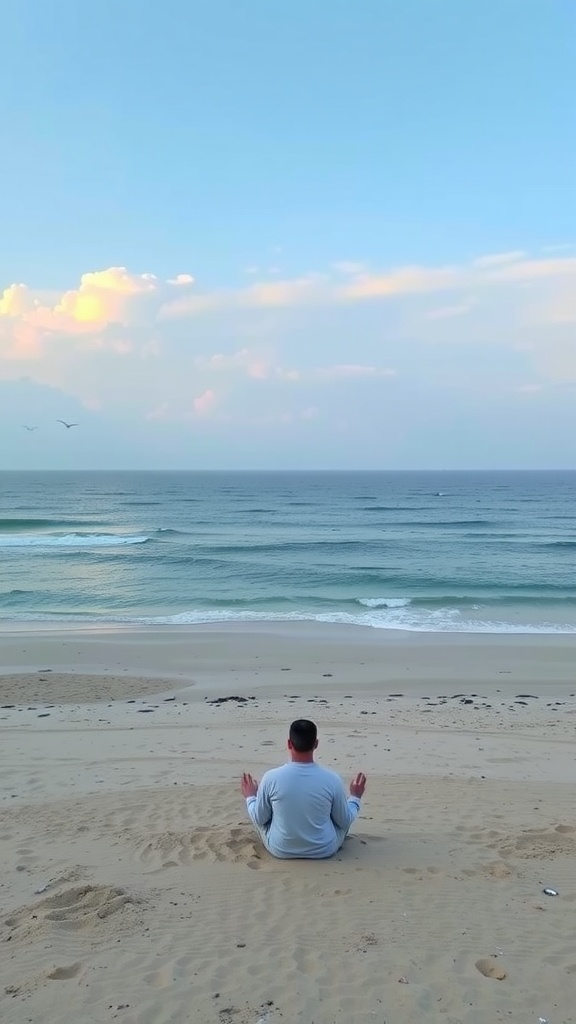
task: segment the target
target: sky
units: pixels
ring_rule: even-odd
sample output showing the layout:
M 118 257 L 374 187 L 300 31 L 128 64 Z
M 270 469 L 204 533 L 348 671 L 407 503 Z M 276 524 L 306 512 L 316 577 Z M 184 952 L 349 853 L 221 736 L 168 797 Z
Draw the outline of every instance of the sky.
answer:
M 399 469 L 576 468 L 576 5 L 573 0 L 416 0 L 107 0 L 88 5 L 72 0 L 4 0 L 0 16 L 0 469 Z M 68 431 L 57 419 L 79 424 Z

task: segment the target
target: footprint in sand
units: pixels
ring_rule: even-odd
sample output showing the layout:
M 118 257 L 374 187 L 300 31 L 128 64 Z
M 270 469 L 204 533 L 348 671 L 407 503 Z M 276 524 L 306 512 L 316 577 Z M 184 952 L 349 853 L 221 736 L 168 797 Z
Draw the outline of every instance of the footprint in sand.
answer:
M 4 993 L 14 998 L 18 996 L 28 997 L 39 988 L 43 988 L 48 980 L 64 981 L 76 978 L 83 972 L 83 965 L 79 960 L 71 964 L 59 966 L 55 965 L 43 971 L 39 974 L 29 975 L 19 982 L 5 986 Z
M 66 966 L 56 966 L 51 970 L 46 975 L 49 980 L 68 980 L 78 976 L 82 969 L 82 965 L 80 961 L 78 961 Z
M 168 831 L 147 836 L 143 843 L 138 843 L 136 855 L 140 860 L 154 870 L 163 870 L 168 867 L 205 860 L 212 863 L 245 864 L 248 868 L 257 870 L 266 864 L 267 856 L 252 828 L 245 825 L 238 826 L 199 826 L 189 831 L 180 833 Z
M 503 970 L 495 959 L 491 958 L 484 958 L 478 960 L 475 965 L 477 969 L 484 977 L 500 981 L 506 979 L 507 975 L 506 971 Z
M 513 876 L 514 872 L 510 866 L 503 862 L 495 862 L 484 867 L 483 871 L 491 877 L 497 879 L 506 879 Z

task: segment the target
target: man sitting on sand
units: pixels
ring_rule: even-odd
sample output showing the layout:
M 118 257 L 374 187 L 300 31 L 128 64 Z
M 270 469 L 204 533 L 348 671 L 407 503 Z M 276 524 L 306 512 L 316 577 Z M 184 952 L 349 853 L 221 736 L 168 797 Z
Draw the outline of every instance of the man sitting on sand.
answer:
M 366 776 L 359 772 L 352 782 L 348 799 L 340 775 L 314 762 L 314 752 L 318 746 L 317 727 L 312 721 L 301 719 L 293 722 L 289 732 L 288 746 L 291 756 L 291 762 L 266 772 L 260 785 L 247 772 L 242 777 L 241 790 L 246 800 L 248 814 L 259 832 L 266 848 L 273 856 L 286 859 L 321 859 L 330 857 L 340 849 L 351 825 L 358 815 L 362 798 L 366 785 Z

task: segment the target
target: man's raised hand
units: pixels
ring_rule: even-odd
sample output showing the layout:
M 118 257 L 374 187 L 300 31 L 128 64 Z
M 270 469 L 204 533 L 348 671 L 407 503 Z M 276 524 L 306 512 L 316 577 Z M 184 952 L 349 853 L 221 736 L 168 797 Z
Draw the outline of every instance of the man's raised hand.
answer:
M 361 799 L 365 791 L 367 779 L 365 774 L 359 772 L 350 784 L 350 795 L 359 799 Z
M 258 782 L 248 773 L 244 773 L 241 782 L 241 792 L 245 798 L 257 795 L 258 789 Z

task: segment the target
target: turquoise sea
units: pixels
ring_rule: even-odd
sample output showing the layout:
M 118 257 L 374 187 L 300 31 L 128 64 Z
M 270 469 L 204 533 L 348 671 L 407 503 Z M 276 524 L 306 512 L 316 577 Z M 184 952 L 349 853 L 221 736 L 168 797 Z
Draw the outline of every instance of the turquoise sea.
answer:
M 242 620 L 310 620 L 367 625 L 379 629 L 461 632 L 576 632 L 576 472 L 0 472 L 0 622 L 6 627 L 17 622 L 180 624 Z

